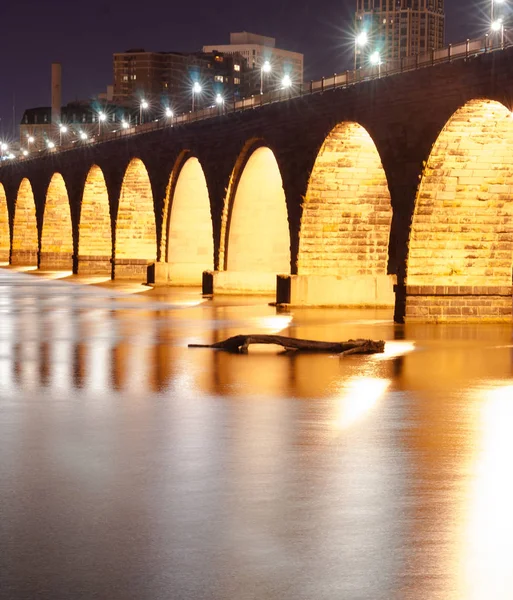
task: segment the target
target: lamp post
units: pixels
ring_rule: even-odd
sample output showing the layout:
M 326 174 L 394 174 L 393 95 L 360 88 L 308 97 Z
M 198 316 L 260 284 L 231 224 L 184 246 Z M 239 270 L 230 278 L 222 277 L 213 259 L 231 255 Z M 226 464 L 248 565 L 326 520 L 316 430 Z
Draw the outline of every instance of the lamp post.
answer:
M 376 51 L 371 54 L 370 59 L 371 64 L 375 66 L 378 66 L 378 78 L 380 77 L 381 71 L 381 63 L 382 65 L 381 57 L 379 51 Z
M 202 88 L 200 84 L 196 81 L 193 85 L 192 90 L 192 112 L 196 111 L 195 110 L 195 100 L 196 94 L 200 94 L 202 90 Z
M 86 141 L 88 138 L 87 134 L 83 131 L 81 132 L 80 132 L 79 136 L 82 141 Z
M 364 48 L 363 47 L 367 44 L 368 40 L 368 35 L 364 30 L 357 35 L 355 36 L 355 40 L 354 63 L 354 69 L 356 72 L 357 66 L 357 61 L 358 49 Z
M 4 154 L 8 149 L 8 145 L 5 143 L 0 143 L 0 155 L 3 160 Z
M 260 75 L 260 92 L 261 96 L 263 94 L 264 78 L 264 72 L 266 75 L 270 73 L 272 68 L 270 63 L 267 59 L 263 64 L 261 68 Z
M 101 110 L 98 114 L 98 134 L 101 135 L 101 126 L 102 122 L 105 122 L 107 118 L 107 115 L 102 111 Z
M 139 120 L 139 124 L 142 124 L 143 122 L 143 110 L 144 110 L 148 109 L 149 105 L 147 101 L 143 99 L 140 104 L 140 111 Z
M 218 93 L 216 96 L 215 100 L 217 107 L 218 105 L 218 110 L 219 112 L 223 112 L 224 106 L 224 96 L 223 98 L 222 94 Z
M 66 126 L 61 124 L 59 127 L 59 146 L 63 145 L 62 144 L 62 135 L 66 133 L 67 133 L 68 129 Z

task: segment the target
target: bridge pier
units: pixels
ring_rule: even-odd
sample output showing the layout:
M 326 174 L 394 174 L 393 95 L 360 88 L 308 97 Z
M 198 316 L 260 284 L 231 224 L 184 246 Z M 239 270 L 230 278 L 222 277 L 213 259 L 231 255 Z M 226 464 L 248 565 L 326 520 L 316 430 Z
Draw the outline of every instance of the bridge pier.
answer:
M 38 250 L 15 250 L 13 249 L 11 253 L 10 264 L 14 266 L 33 266 L 37 267 L 38 263 Z
M 496 321 L 505 322 L 511 321 L 513 313 L 513 286 L 410 286 L 406 285 L 406 307 L 405 322 L 437 322 L 441 321 L 452 322 L 487 321 L 492 322 Z
M 203 268 L 193 264 L 184 263 L 156 262 L 148 265 L 148 284 L 157 285 L 190 286 L 202 286 Z
M 101 275 L 110 276 L 112 272 L 112 267 L 111 258 L 106 256 L 95 256 L 79 255 L 77 269 L 78 274 L 85 275 Z
M 390 275 L 359 275 L 339 277 L 331 275 L 279 275 L 277 279 L 276 294 L 276 303 L 294 306 L 334 306 L 357 307 L 394 307 L 395 303 L 394 285 L 397 277 Z
M 39 263 L 38 268 L 41 270 L 73 270 L 73 257 L 71 253 L 51 252 L 39 252 Z
M 276 273 L 258 272 L 220 271 L 204 271 L 202 285 L 204 295 L 228 294 L 269 295 L 274 295 L 276 288 Z
M 134 279 L 146 282 L 147 280 L 147 273 L 148 267 L 151 261 L 147 259 L 115 259 L 114 264 L 114 274 L 113 279 L 117 280 L 120 279 Z

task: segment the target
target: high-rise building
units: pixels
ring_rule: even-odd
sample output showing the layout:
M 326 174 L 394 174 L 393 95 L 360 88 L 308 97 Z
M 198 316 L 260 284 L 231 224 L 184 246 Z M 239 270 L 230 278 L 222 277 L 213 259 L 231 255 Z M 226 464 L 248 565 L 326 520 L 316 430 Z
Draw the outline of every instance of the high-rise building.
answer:
M 189 53 L 167 52 L 153 52 L 142 49 L 134 49 L 114 54 L 114 101 L 128 106 L 137 105 L 143 99 L 147 100 L 158 117 L 158 106 L 170 106 L 177 111 L 187 110 L 191 103 L 192 87 L 196 81 L 201 85 L 202 93 L 196 99 L 196 107 L 210 105 L 217 94 L 230 99 L 242 96 L 243 74 L 246 70 L 246 63 L 240 55 L 225 56 L 221 53 L 205 52 Z
M 427 52 L 444 46 L 445 15 L 444 10 L 444 0 L 357 0 L 356 21 L 356 33 L 366 32 L 368 42 L 361 46 L 356 45 L 357 65 L 363 66 L 364 59 L 374 52 L 378 52 L 383 60 L 392 60 Z
M 248 68 L 247 85 L 250 94 L 255 94 L 264 91 L 269 91 L 279 88 L 284 77 L 289 76 L 293 86 L 300 86 L 303 82 L 303 54 L 291 51 L 276 48 L 276 39 L 247 32 L 230 33 L 230 44 L 212 45 L 204 46 L 202 51 L 207 52 L 217 51 L 227 55 L 234 54 L 240 55 L 246 60 Z M 263 68 L 267 62 L 269 66 L 268 70 Z

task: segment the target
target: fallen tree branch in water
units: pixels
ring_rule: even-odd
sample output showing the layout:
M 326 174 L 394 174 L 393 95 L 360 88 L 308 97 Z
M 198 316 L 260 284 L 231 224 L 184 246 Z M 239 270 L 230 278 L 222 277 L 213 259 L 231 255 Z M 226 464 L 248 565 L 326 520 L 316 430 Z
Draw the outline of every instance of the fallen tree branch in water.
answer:
M 243 354 L 247 354 L 249 345 L 254 344 L 269 344 L 282 346 L 286 351 L 303 352 L 315 352 L 336 354 L 340 354 L 345 356 L 353 354 L 367 354 L 384 353 L 385 341 L 380 341 L 366 340 L 360 339 L 341 342 L 322 342 L 288 337 L 275 335 L 256 335 L 239 335 L 231 337 L 223 341 L 208 345 L 189 344 L 189 348 L 209 348 L 223 350 L 233 353 Z

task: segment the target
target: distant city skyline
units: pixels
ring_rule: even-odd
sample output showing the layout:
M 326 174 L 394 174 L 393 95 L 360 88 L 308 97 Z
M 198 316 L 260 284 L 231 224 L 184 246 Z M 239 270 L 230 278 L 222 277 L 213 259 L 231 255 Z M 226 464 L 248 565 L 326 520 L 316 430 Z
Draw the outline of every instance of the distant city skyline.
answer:
M 277 38 L 279 46 L 305 54 L 305 80 L 313 79 L 350 68 L 353 60 L 353 31 L 356 0 L 322 0 L 316 3 L 305 0 L 283 0 L 279 3 L 261 0 L 258 10 L 242 5 L 221 14 L 217 5 L 200 0 L 193 4 L 171 5 L 160 0 L 147 0 L 143 8 L 132 0 L 109 0 L 83 10 L 79 18 L 72 18 L 68 3 L 63 0 L 49 0 L 44 3 L 34 0 L 4 3 L 0 10 L 0 18 L 5 25 L 0 41 L 2 61 L 0 96 L 0 137 L 11 137 L 13 129 L 13 103 L 16 110 L 14 126 L 18 124 L 25 108 L 50 105 L 50 70 L 52 61 L 61 62 L 63 67 L 63 101 L 88 98 L 103 91 L 113 82 L 112 54 L 133 47 L 143 47 L 153 50 L 199 51 L 203 46 L 227 37 L 230 31 L 245 30 Z M 461 0 L 446 0 L 446 41 L 450 43 L 483 34 L 487 27 L 489 1 L 468 3 Z

